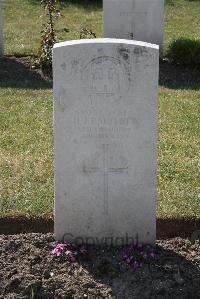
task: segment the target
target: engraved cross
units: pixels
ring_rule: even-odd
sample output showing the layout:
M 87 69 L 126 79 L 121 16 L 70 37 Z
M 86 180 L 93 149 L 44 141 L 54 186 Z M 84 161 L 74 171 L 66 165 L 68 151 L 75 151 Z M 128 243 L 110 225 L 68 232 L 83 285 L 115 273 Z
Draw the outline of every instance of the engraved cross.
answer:
M 128 166 L 127 165 L 123 167 L 109 167 L 109 144 L 103 144 L 103 167 L 90 167 L 84 166 L 84 172 L 85 172 L 90 174 L 99 172 L 103 174 L 103 190 L 104 208 L 104 213 L 107 214 L 108 214 L 108 210 L 109 192 L 109 174 L 116 173 L 122 173 L 128 170 Z

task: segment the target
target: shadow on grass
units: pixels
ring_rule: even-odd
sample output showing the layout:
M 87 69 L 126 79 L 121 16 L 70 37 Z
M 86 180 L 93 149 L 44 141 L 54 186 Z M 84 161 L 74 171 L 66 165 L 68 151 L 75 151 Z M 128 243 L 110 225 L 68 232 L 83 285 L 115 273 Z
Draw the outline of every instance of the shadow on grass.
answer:
M 180 38 L 172 41 L 166 53 L 168 60 L 161 64 L 160 71 L 160 84 L 166 87 L 176 89 L 200 89 L 200 40 L 196 39 Z
M 44 77 L 42 73 L 38 70 L 33 70 L 31 67 L 31 59 L 33 58 L 29 57 L 0 57 L 0 87 L 7 88 L 5 87 L 19 88 L 42 89 L 47 89 L 52 88 L 52 81 Z M 190 69 L 180 66 L 169 63 L 166 59 L 160 62 L 160 69 L 159 84 L 164 87 L 172 89 L 177 89 L 200 90 L 200 71 Z
M 40 89 L 47 89 L 52 88 L 52 81 L 47 79 L 37 70 L 35 70 L 31 69 L 31 57 L 0 57 L 0 87 L 5 88 L 9 87 L 13 88 L 17 88 Z
M 195 90 L 199 90 L 200 88 L 200 71 L 178 65 L 173 64 L 166 60 L 162 60 L 161 62 L 160 60 L 160 67 L 159 82 L 160 86 L 162 86 L 171 89 L 182 89 Z
M 87 10 L 101 9 L 103 6 L 102 0 L 58 0 L 57 6 L 60 9 L 64 8 L 70 5 L 73 5 L 77 7 L 83 8 Z M 29 0 L 30 3 L 34 5 L 40 5 L 40 0 Z
M 8 217 L 0 217 L 0 234 L 7 234 L 26 233 L 35 232 L 42 233 L 53 232 L 54 223 L 52 215 L 45 217 L 40 216 L 36 217 L 16 216 Z M 173 238 L 176 237 L 190 238 L 195 231 L 200 230 L 200 218 L 171 218 L 167 219 L 157 218 L 157 239 Z
M 158 218 L 157 221 L 157 238 L 160 239 L 179 237 L 187 238 L 191 238 L 194 232 L 200 229 L 200 218 L 193 218 L 190 217 L 186 218 L 171 218 L 167 219 Z
M 100 9 L 103 7 L 103 3 L 102 2 L 104 1 L 100 0 L 60 0 L 61 6 L 61 7 L 63 6 L 74 5 L 78 7 L 81 7 L 87 10 Z

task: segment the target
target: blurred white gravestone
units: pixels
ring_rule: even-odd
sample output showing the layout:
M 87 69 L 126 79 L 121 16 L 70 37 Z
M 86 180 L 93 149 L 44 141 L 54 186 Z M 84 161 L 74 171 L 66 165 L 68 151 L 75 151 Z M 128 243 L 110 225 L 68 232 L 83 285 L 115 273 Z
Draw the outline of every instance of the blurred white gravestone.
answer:
M 0 0 L 0 55 L 3 55 L 3 17 L 2 4 L 2 0 Z
M 56 44 L 53 51 L 54 105 L 54 133 L 55 155 L 55 239 L 60 240 L 64 239 L 89 243 L 111 243 L 115 245 L 132 242 L 135 237 L 145 243 L 154 243 L 156 235 L 156 146 L 157 124 L 157 94 L 158 84 L 159 50 L 158 46 L 141 42 L 113 39 L 90 39 L 65 42 Z
M 164 0 L 103 0 L 103 15 L 104 33 L 104 37 L 115 38 L 120 38 L 137 40 L 155 44 L 158 44 L 160 47 L 160 55 L 162 55 L 163 45 L 164 5 Z

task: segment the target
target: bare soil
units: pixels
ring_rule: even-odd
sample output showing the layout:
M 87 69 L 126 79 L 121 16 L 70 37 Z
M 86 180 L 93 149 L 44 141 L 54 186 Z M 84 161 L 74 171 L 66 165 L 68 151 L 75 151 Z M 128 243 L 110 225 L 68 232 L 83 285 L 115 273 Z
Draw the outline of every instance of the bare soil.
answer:
M 5 80 L 5 79 L 10 80 L 8 79 L 17 80 L 26 80 L 39 81 L 43 81 L 44 79 L 41 72 L 33 68 L 35 58 L 30 56 L 24 57 L 4 56 L 0 58 L 0 79 Z
M 107 298 L 123 299 L 142 298 L 200 298 L 200 244 L 196 242 L 193 244 L 187 239 L 177 238 L 162 240 L 158 240 L 156 247 L 157 259 L 149 264 L 143 265 L 140 269 L 134 270 L 123 262 L 121 256 L 122 248 L 99 247 L 91 246 L 88 250 L 86 257 L 73 264 L 59 257 L 54 257 L 51 253 L 50 243 L 54 240 L 52 234 L 28 233 L 30 234 L 4 235 L 0 235 L 0 299 L 45 298 L 49 299 L 54 298 Z

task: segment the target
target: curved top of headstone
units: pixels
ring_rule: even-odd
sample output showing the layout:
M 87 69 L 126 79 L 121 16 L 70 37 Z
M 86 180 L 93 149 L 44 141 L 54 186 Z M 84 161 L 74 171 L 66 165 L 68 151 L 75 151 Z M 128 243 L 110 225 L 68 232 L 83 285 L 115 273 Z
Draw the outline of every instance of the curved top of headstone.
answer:
M 133 45 L 138 46 L 155 49 L 159 50 L 159 45 L 148 43 L 140 41 L 132 40 L 121 39 L 111 38 L 98 38 L 94 39 L 89 39 L 73 40 L 57 43 L 54 46 L 54 48 L 58 48 L 66 46 L 82 44 L 122 44 Z

